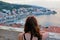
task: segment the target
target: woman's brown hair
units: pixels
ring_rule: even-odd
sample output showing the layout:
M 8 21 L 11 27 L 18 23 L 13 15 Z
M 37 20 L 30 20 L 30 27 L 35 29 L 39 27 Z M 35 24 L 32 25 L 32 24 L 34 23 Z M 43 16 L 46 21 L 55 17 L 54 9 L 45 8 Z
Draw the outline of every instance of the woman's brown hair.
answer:
M 24 28 L 25 26 L 24 31 L 26 33 L 30 32 L 32 36 L 38 37 L 39 40 L 43 39 L 42 38 L 41 34 L 40 33 L 40 29 L 37 22 L 36 18 L 33 16 L 29 16 L 26 20 L 26 22 Z

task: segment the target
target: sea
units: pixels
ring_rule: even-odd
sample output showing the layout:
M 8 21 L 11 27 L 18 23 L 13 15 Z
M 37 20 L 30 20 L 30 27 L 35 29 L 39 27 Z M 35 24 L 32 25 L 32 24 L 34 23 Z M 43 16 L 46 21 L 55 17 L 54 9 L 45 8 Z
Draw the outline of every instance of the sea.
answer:
M 60 9 L 52 9 L 50 10 L 54 10 L 58 13 L 54 15 L 53 14 L 49 15 L 39 15 L 35 16 L 37 20 L 39 25 L 46 26 L 44 27 L 55 26 L 60 27 Z M 26 20 L 27 17 L 25 18 L 19 21 L 23 24 L 24 24 Z M 18 20 L 17 24 L 19 22 Z

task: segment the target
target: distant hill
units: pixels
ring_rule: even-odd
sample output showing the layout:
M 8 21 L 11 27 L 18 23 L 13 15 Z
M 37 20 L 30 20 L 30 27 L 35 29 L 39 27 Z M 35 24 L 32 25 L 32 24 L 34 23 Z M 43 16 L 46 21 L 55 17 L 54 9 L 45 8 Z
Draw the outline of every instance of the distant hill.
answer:
M 0 10 L 1 12 L 3 8 L 4 9 L 11 10 L 15 8 L 16 9 L 23 8 L 21 7 L 27 8 L 31 8 L 29 7 L 36 8 L 42 9 L 42 11 L 46 14 L 44 15 L 50 15 L 50 12 L 52 14 L 56 14 L 56 12 L 54 10 L 53 12 L 50 10 L 46 8 L 42 7 L 35 6 L 29 5 L 15 4 L 8 3 L 1 1 L 0 2 Z M 50 11 L 46 13 L 45 12 L 47 11 Z M 46 10 L 46 9 L 47 9 L 48 10 Z
M 18 9 L 18 8 L 21 8 L 21 7 L 28 8 L 28 7 L 35 7 L 35 8 L 38 8 L 38 7 L 35 6 L 31 6 L 31 5 L 21 5 L 21 4 L 20 5 L 19 4 L 10 4 L 10 3 L 2 2 L 2 1 L 0 1 L 0 11 L 1 9 L 8 9 L 10 10 L 14 8 Z M 39 8 L 40 8 L 40 7 Z M 41 8 L 42 8 L 42 7 Z
M 16 23 L 16 22 L 21 19 L 26 18 L 27 16 L 29 16 L 29 15 L 36 15 L 37 16 L 39 15 L 40 16 L 40 15 L 50 15 L 50 14 L 53 14 L 53 15 L 57 13 L 56 11 L 52 11 L 52 10 L 43 7 L 33 6 L 32 5 L 12 4 L 11 3 L 2 2 L 2 1 L 0 1 L 0 10 L 2 13 L 0 13 L 0 17 L 2 15 L 4 18 L 2 18 L 0 19 L 0 23 L 4 22 L 4 23 L 6 23 L 6 24 L 13 24 L 13 23 Z M 21 10 L 19 10 L 19 13 L 17 12 L 19 8 L 25 8 L 26 10 L 23 9 L 22 11 Z M 17 11 L 16 11 L 16 14 L 12 12 L 12 9 L 16 9 Z M 24 24 L 24 21 L 21 21 Z M 7 9 L 3 11 L 3 9 Z M 32 9 L 29 9 L 29 8 L 32 8 Z M 9 16 L 9 14 L 12 14 Z M 5 14 L 7 14 L 7 16 Z M 17 16 L 16 14 L 18 14 Z M 8 10 L 6 11 L 6 10 Z M 37 10 L 39 10 L 37 11 Z M 14 19 L 14 18 L 16 18 Z M 5 11 L 5 12 L 4 12 Z M 23 12 L 23 13 L 22 12 Z M 15 15 L 15 16 L 14 16 Z M 50 23 L 49 23 L 50 24 Z M 47 25 L 48 25 L 48 24 Z

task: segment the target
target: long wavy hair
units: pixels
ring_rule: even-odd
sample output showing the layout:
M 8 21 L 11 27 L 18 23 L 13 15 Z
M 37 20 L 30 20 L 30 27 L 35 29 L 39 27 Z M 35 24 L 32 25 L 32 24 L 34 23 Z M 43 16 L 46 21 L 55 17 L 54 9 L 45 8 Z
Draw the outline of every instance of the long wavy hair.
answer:
M 39 40 L 43 39 L 42 38 L 41 34 L 40 33 L 40 27 L 39 27 L 36 19 L 35 16 L 29 16 L 26 20 L 24 28 L 24 32 L 26 33 L 30 32 L 31 34 L 32 35 L 36 37 L 38 37 Z

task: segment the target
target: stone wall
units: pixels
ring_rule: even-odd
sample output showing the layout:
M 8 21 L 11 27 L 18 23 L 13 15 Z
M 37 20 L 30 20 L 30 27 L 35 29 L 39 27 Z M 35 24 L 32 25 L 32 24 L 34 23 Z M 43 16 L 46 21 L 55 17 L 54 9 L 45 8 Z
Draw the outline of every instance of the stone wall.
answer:
M 21 32 L 12 31 L 4 30 L 0 29 L 0 40 L 18 40 L 18 34 Z

